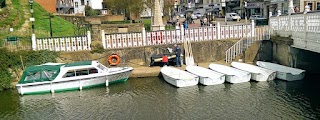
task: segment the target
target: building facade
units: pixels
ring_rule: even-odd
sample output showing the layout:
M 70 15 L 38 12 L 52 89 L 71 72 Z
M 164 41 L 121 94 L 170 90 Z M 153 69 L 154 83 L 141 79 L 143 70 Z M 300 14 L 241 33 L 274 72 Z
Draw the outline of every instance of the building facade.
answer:
M 93 9 L 98 10 L 102 10 L 102 4 L 103 0 L 55 0 L 56 2 L 56 11 L 57 13 L 66 14 L 84 14 L 85 12 L 85 6 L 87 5 L 91 7 Z M 37 0 L 40 1 L 44 1 L 42 0 Z
M 154 8 L 150 8 L 146 6 L 148 5 L 144 5 L 145 10 L 140 14 L 140 17 L 149 17 L 153 16 L 152 13 L 153 15 L 152 10 Z M 161 16 L 165 15 L 163 13 L 164 4 L 164 0 L 160 0 L 159 3 L 160 1 L 160 6 Z
M 43 8 L 47 11 L 51 13 L 56 13 L 56 2 L 58 1 L 54 0 L 33 0 L 36 2 Z
M 300 2 L 299 11 L 302 12 L 304 11 L 306 5 L 308 5 L 309 6 L 311 11 L 320 10 L 320 0 L 300 0 Z
M 102 4 L 103 0 L 73 0 L 74 2 L 74 13 L 77 14 L 84 14 L 85 12 L 85 6 L 87 5 L 91 7 L 93 9 L 97 10 L 101 10 L 102 8 Z
M 74 4 L 73 0 L 57 0 L 56 5 L 56 12 L 62 14 L 74 14 Z

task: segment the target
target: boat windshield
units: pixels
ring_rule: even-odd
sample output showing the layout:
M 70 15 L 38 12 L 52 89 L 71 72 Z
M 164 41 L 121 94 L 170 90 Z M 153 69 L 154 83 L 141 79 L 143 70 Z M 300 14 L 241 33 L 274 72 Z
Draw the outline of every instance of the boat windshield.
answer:
M 108 71 L 108 68 L 101 64 L 98 64 L 97 67 L 104 71 Z
M 98 70 L 95 68 L 88 68 L 86 69 L 80 69 L 74 70 L 70 70 L 66 73 L 63 75 L 63 78 L 69 77 L 80 76 L 88 75 L 98 73 Z

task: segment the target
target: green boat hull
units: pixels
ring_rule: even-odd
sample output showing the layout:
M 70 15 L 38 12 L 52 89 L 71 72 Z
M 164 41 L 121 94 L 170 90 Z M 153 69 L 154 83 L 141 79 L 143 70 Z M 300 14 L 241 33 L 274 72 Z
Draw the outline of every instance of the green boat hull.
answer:
M 26 92 L 22 94 L 25 95 L 31 95 L 40 94 L 44 94 L 51 93 L 51 91 L 50 90 L 46 90 L 44 91 L 30 92 Z M 55 90 L 55 93 L 70 91 L 80 90 L 80 88 L 78 87 L 73 87 L 75 88 L 58 89 Z M 107 84 L 103 83 L 102 84 L 98 84 L 87 86 L 83 86 L 82 89 L 87 89 L 97 87 L 104 86 Z M 122 79 L 121 79 L 110 82 L 108 83 L 111 84 L 126 82 L 128 79 L 129 78 L 124 78 Z

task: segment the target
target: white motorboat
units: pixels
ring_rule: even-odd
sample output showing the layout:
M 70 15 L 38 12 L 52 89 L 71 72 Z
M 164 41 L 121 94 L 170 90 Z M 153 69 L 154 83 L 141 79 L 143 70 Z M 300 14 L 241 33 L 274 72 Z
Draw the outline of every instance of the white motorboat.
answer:
M 276 71 L 276 78 L 289 81 L 302 80 L 305 76 L 305 70 L 303 70 L 295 68 L 289 67 L 282 65 L 277 64 L 268 62 L 257 61 L 256 64 L 261 67 L 272 70 Z
M 246 82 L 250 81 L 251 75 L 250 73 L 245 71 L 241 70 L 231 67 L 223 65 L 211 63 L 209 66 L 209 68 L 215 71 L 222 73 L 226 75 L 226 81 L 232 83 L 239 83 Z
M 276 71 L 264 68 L 250 64 L 237 62 L 232 62 L 231 65 L 236 68 L 242 70 L 246 71 L 251 73 L 251 79 L 257 81 L 261 81 L 274 80 L 276 76 Z
M 176 68 L 164 66 L 164 67 L 161 68 L 161 73 L 165 81 L 177 87 L 184 87 L 197 85 L 199 81 L 199 77 L 183 70 L 178 69 Z
M 30 94 L 49 93 L 49 92 L 53 93 L 62 91 L 75 90 L 81 90 L 85 88 L 88 88 L 96 86 L 104 85 L 108 86 L 110 82 L 126 81 L 134 68 L 130 67 L 108 68 L 103 65 L 97 61 L 81 61 L 67 64 L 55 63 L 50 63 L 39 65 L 27 67 L 24 71 L 22 76 L 16 87 L 20 95 Z
M 186 68 L 187 71 L 198 76 L 199 76 L 199 82 L 204 85 L 214 85 L 221 84 L 225 82 L 225 75 L 221 73 L 219 73 L 215 71 L 213 71 L 209 69 L 198 66 L 188 65 Z

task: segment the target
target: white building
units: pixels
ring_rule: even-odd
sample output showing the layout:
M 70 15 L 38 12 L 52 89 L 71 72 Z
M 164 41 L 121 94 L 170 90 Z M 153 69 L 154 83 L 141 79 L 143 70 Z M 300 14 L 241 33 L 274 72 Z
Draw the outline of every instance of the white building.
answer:
M 140 17 L 151 17 L 152 13 L 151 8 L 149 8 L 145 5 L 144 4 L 145 9 L 140 15 Z M 160 6 L 161 12 L 161 16 L 163 16 L 164 1 L 165 0 L 160 0 Z
M 82 15 L 85 11 L 85 6 L 88 5 L 93 9 L 97 10 L 101 10 L 102 8 L 102 4 L 103 0 L 74 0 L 74 12 L 75 14 L 80 13 L 82 13 Z

